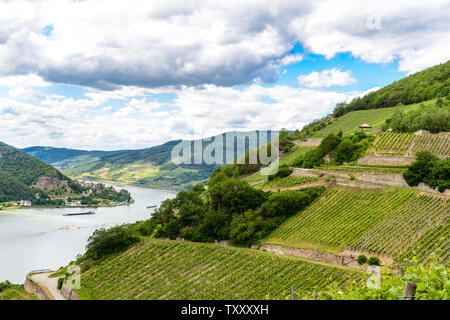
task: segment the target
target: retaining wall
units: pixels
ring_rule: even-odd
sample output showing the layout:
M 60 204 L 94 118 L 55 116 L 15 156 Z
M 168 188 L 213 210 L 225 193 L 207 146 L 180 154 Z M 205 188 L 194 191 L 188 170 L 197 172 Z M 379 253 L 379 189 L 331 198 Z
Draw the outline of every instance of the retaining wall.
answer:
M 327 175 L 335 175 L 336 177 L 337 183 L 341 184 L 365 187 L 372 188 L 390 186 L 401 187 L 413 189 L 425 192 L 433 193 L 446 196 L 450 196 L 450 190 L 448 189 L 441 193 L 437 189 L 433 189 L 421 182 L 417 187 L 410 187 L 404 179 L 402 174 L 389 173 L 361 173 L 353 172 L 331 171 L 327 171 Z M 354 176 L 356 180 L 350 180 L 351 176 Z M 365 185 L 365 182 L 370 183 Z
M 382 164 L 389 165 L 408 165 L 415 161 L 415 159 L 413 158 L 404 157 L 400 156 L 384 156 L 368 155 L 359 159 L 358 162 L 360 164 L 379 164 L 384 165 Z
M 322 138 L 310 138 L 305 140 L 299 141 L 294 141 L 295 144 L 299 146 L 319 146 L 322 141 Z
M 72 289 L 65 283 L 63 283 L 63 284 L 60 291 L 61 291 L 61 293 L 67 301 L 68 300 L 80 300 L 80 299 L 77 293 Z
M 308 249 L 287 247 L 275 245 L 263 244 L 260 249 L 266 251 L 271 252 L 276 254 L 294 256 L 310 260 L 331 264 L 342 266 L 351 267 L 360 269 L 364 269 L 364 267 L 358 264 L 357 261 L 349 256 L 332 254 L 328 253 L 324 253 Z
M 29 275 L 27 275 L 24 284 L 24 289 L 28 292 L 36 296 L 40 300 L 54 300 L 54 297 L 44 288 L 30 279 Z

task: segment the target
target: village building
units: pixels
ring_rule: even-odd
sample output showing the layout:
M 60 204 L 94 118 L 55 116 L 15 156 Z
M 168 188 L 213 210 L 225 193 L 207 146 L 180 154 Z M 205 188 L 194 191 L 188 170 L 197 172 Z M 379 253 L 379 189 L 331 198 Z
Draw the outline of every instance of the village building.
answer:
M 20 200 L 19 205 L 22 206 L 30 206 L 32 205 L 31 201 L 27 200 Z

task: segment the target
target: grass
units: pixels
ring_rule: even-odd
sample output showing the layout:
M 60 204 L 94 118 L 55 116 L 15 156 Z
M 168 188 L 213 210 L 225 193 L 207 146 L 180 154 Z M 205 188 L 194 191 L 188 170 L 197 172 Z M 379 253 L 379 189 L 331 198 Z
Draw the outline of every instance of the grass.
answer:
M 279 166 L 283 165 L 294 166 L 300 156 L 304 154 L 310 150 L 314 148 L 314 147 L 295 146 L 292 151 L 281 156 L 280 159 Z M 267 176 L 262 176 L 259 171 L 254 174 L 250 176 L 243 179 L 244 180 L 250 183 L 252 182 L 263 181 L 267 180 Z
M 340 267 L 336 267 L 310 262 L 294 257 L 283 256 L 257 250 L 208 244 L 163 240 L 144 240 L 144 241 L 120 255 L 106 259 L 82 274 L 82 287 L 80 291 L 82 298 L 95 299 L 206 299 L 289 299 L 291 286 L 296 285 L 298 297 L 311 296 L 313 291 L 327 286 L 332 283 L 342 287 L 360 276 L 360 272 Z
M 368 110 L 353 111 L 342 116 L 322 129 L 312 134 L 311 137 L 318 138 L 322 138 L 331 133 L 337 133 L 341 130 L 345 136 L 358 131 L 361 124 L 366 123 L 372 126 L 371 132 L 376 132 L 376 130 L 381 128 L 387 118 L 393 115 L 399 107 L 401 111 L 406 112 L 417 109 L 420 104 L 414 104 L 406 106 Z M 435 100 L 431 100 L 424 103 L 427 104 L 434 103 Z
M 316 177 L 302 176 L 287 176 L 289 177 L 282 178 L 278 178 L 271 181 L 266 181 L 262 183 L 255 186 L 255 187 L 260 188 L 286 187 L 305 184 L 316 181 L 320 178 Z
M 37 300 L 37 297 L 36 297 L 30 293 L 29 293 L 24 289 L 23 285 L 12 285 L 11 287 L 0 292 L 0 300 Z

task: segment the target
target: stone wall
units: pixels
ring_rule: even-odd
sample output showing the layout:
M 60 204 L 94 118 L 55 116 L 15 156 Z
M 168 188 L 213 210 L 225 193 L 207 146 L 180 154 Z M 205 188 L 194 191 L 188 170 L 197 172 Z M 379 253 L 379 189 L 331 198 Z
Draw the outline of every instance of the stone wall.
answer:
M 62 187 L 66 187 L 66 189 L 69 185 L 68 181 L 64 180 L 59 180 L 58 178 L 41 176 L 36 183 L 35 186 L 40 189 L 48 190 Z
M 61 293 L 67 301 L 68 300 L 80 300 L 80 299 L 77 293 L 72 289 L 65 283 L 64 282 L 61 288 Z
M 327 175 L 335 175 L 337 183 L 340 184 L 349 185 L 359 187 L 366 187 L 370 188 L 379 187 L 391 186 L 398 187 L 403 187 L 417 190 L 425 192 L 433 193 L 446 196 L 450 196 L 450 190 L 448 189 L 441 193 L 437 189 L 433 189 L 421 182 L 417 187 L 410 187 L 404 179 L 402 174 L 389 173 L 366 173 L 348 172 L 335 171 L 327 171 Z M 351 176 L 355 177 L 356 180 L 350 180 Z M 365 182 L 370 183 L 365 185 Z
M 47 290 L 36 283 L 27 275 L 24 284 L 24 289 L 28 292 L 36 296 L 40 300 L 54 300 L 54 298 Z
M 287 247 L 275 245 L 263 244 L 260 249 L 265 251 L 270 252 L 277 254 L 284 255 L 294 256 L 310 260 L 336 265 L 356 268 L 363 269 L 364 267 L 358 264 L 355 258 L 349 256 L 318 252 L 313 250 L 298 248 Z
M 354 187 L 371 189 L 374 188 L 382 188 L 386 186 L 384 186 L 379 184 L 375 184 L 373 183 L 360 181 L 356 180 L 352 180 L 348 178 L 338 177 L 336 177 L 335 180 L 337 184 L 342 185 Z
M 359 159 L 358 162 L 360 164 L 368 164 L 401 165 L 408 165 L 412 163 L 415 159 L 413 158 L 404 157 L 400 156 L 389 156 L 385 155 L 385 156 L 368 155 Z
M 319 146 L 322 141 L 322 138 L 310 138 L 308 139 L 307 139 L 299 141 L 294 141 L 295 144 L 299 146 Z
M 310 171 L 308 169 L 298 168 L 291 168 L 293 169 L 292 176 L 302 176 L 317 177 L 321 177 L 325 175 L 323 173 Z

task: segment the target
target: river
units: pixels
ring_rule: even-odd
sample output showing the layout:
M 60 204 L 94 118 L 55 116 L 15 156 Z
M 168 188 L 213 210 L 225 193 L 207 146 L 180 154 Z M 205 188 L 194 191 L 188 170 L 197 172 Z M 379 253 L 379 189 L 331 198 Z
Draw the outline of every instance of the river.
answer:
M 7 280 L 13 283 L 23 283 L 28 272 L 41 269 L 56 269 L 67 264 L 75 258 L 77 254 L 83 254 L 88 237 L 98 228 L 106 227 L 148 219 L 155 209 L 147 209 L 147 206 L 158 205 L 165 199 L 172 198 L 177 194 L 169 191 L 131 186 L 124 187 L 129 191 L 135 202 L 127 206 L 95 209 L 96 215 L 78 216 L 62 216 L 62 213 L 89 211 L 81 208 L 58 208 L 7 210 L 0 211 L 0 282 Z

